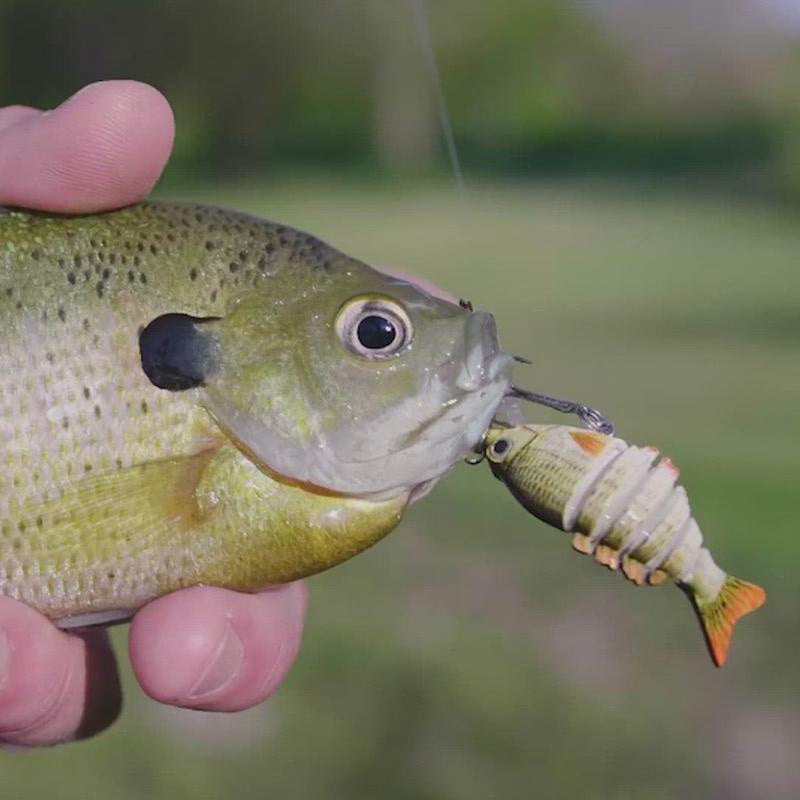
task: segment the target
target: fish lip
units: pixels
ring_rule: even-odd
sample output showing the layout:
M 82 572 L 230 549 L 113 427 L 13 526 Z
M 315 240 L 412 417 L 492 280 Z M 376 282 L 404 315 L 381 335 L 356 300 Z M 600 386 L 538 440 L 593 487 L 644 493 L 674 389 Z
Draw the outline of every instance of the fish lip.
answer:
M 481 311 L 471 313 L 466 325 L 465 346 L 465 354 L 461 368 L 454 381 L 452 394 L 442 402 L 441 407 L 434 415 L 422 421 L 418 427 L 408 433 L 401 444 L 402 448 L 408 446 L 423 433 L 438 424 L 453 408 L 461 406 L 468 397 L 501 381 L 513 362 L 513 356 L 501 350 L 494 318 L 490 313 Z M 506 375 L 506 382 L 510 378 Z
M 459 387 L 459 392 L 441 404 L 441 408 L 432 416 L 425 420 L 416 428 L 408 433 L 400 444 L 401 448 L 409 447 L 421 435 L 440 423 L 447 414 L 463 405 L 465 400 L 479 390 L 491 386 L 496 382 L 502 368 L 508 364 L 510 357 L 506 358 L 506 354 L 498 354 L 488 361 L 489 367 L 484 371 L 488 378 L 476 384 L 474 388 L 466 389 Z
M 497 379 L 498 375 L 512 362 L 513 356 L 502 351 L 499 344 L 495 321 L 492 315 L 486 312 L 473 312 L 467 323 L 465 355 L 464 363 L 454 383 L 458 389 L 466 393 L 474 391 Z

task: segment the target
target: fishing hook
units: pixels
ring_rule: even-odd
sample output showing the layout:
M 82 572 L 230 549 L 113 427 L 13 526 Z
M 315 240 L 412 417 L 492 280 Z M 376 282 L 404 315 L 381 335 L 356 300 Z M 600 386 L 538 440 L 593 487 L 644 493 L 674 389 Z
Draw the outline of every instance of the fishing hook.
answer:
M 608 435 L 614 435 L 614 424 L 609 420 L 598 410 L 588 406 L 571 401 L 551 397 L 519 388 L 512 385 L 507 395 L 551 408 L 562 413 L 574 414 L 578 417 L 583 425 L 593 431 Z

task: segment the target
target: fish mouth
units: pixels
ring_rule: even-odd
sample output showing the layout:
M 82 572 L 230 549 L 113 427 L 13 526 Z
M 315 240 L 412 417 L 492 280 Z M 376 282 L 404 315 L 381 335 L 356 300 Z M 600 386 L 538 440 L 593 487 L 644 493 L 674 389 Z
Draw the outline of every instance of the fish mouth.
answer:
M 503 370 L 507 368 L 513 359 L 511 355 L 505 353 L 500 350 L 495 321 L 492 315 L 485 312 L 473 312 L 467 323 L 465 352 L 466 354 L 463 365 L 455 381 L 456 388 L 464 392 L 473 392 L 494 381 Z
M 389 497 L 401 490 L 410 491 L 414 499 L 425 494 L 429 489 L 480 442 L 508 390 L 513 356 L 501 350 L 493 315 L 480 311 L 471 313 L 466 321 L 459 356 L 450 357 L 433 371 L 426 390 L 429 413 L 421 418 L 417 425 L 397 434 L 391 444 L 391 455 L 385 452 L 378 455 L 351 456 L 338 462 L 337 474 L 362 474 L 361 486 L 354 480 L 355 493 L 375 498 Z M 407 403 L 410 413 L 419 413 L 421 406 L 417 397 Z M 385 429 L 392 426 L 391 418 L 383 421 Z M 377 478 L 383 485 L 372 483 Z
M 426 441 L 431 448 L 440 447 L 448 440 L 452 442 L 451 450 L 455 462 L 479 443 L 494 414 L 506 394 L 513 357 L 500 348 L 494 318 L 487 312 L 474 312 L 468 320 L 461 366 L 455 378 L 451 377 L 448 390 L 445 380 L 440 383 L 439 408 L 396 443 L 400 452 L 413 448 L 421 441 Z

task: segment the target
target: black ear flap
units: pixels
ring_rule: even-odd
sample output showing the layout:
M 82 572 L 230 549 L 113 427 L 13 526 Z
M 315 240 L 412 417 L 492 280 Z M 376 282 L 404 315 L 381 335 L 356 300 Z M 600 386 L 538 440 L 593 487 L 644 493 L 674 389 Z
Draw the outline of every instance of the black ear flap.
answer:
M 207 374 L 212 367 L 212 340 L 210 334 L 199 329 L 202 323 L 218 319 L 214 317 L 200 318 L 178 313 L 170 313 L 155 318 L 140 332 L 139 343 L 142 367 L 149 380 L 158 388 L 174 391 L 180 391 L 203 385 Z

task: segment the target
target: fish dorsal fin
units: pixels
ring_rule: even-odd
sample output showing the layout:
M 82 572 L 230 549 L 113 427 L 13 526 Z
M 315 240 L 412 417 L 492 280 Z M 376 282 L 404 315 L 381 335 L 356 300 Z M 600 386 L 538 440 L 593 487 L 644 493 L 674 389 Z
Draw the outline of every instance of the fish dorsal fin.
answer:
M 572 431 L 569 435 L 583 451 L 591 455 L 597 455 L 604 450 L 609 440 L 607 436 L 605 436 L 591 432 L 577 431 Z

